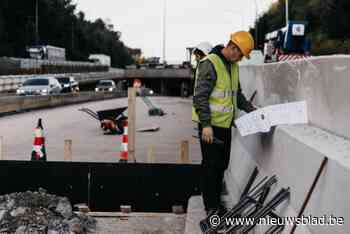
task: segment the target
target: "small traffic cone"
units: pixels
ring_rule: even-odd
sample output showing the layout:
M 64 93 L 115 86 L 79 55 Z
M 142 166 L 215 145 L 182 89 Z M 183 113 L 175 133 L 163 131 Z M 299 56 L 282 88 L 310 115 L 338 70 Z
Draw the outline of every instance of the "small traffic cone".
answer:
M 122 163 L 127 163 L 128 161 L 128 122 L 126 119 L 124 122 L 124 132 L 123 132 L 121 145 L 120 158 L 119 162 Z
M 39 118 L 37 126 L 34 130 L 34 138 L 33 149 L 31 155 L 31 160 L 34 161 L 47 161 L 46 151 L 45 146 L 45 139 L 43 127 L 41 118 Z

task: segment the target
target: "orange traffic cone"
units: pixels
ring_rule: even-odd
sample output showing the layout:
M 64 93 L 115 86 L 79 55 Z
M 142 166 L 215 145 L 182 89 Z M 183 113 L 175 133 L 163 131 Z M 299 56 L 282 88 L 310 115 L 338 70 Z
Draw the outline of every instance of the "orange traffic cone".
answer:
M 31 155 L 31 160 L 34 161 L 47 161 L 46 151 L 45 146 L 45 139 L 43 127 L 41 117 L 38 121 L 37 127 L 34 130 L 34 138 L 33 149 Z
M 124 122 L 124 132 L 123 132 L 121 145 L 120 158 L 119 162 L 124 163 L 128 162 L 128 122 L 126 119 Z

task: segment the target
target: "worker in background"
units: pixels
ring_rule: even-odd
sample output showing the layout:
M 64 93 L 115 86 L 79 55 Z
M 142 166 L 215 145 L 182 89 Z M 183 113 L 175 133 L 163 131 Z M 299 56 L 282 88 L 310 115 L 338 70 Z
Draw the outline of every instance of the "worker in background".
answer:
M 193 91 L 194 89 L 194 80 L 196 76 L 196 71 L 200 60 L 202 59 L 209 54 L 209 53 L 213 48 L 213 46 L 208 42 L 201 42 L 194 48 L 193 53 L 194 57 L 195 55 L 195 64 L 193 65 L 194 71 L 194 78 L 191 83 L 190 90 Z
M 273 44 L 271 40 L 268 41 L 268 42 L 264 44 L 264 62 L 267 63 L 272 62 L 272 58 L 273 52 L 274 51 Z
M 193 53 L 195 56 L 196 61 L 198 66 L 199 61 L 209 54 L 213 47 L 209 42 L 200 42 L 195 48 L 193 52 Z
M 244 56 L 249 60 L 249 55 L 254 46 L 254 40 L 250 33 L 244 31 L 240 31 L 232 34 L 229 41 L 225 47 L 220 45 L 215 47 L 210 54 L 200 61 L 196 73 L 192 113 L 192 119 L 198 123 L 198 127 L 202 154 L 202 192 L 205 209 L 208 215 L 218 212 L 225 211 L 220 199 L 223 186 L 223 182 L 224 172 L 227 168 L 229 163 L 231 146 L 231 129 L 234 123 L 236 106 L 248 113 L 256 109 L 245 97 L 240 87 L 239 80 L 238 63 Z

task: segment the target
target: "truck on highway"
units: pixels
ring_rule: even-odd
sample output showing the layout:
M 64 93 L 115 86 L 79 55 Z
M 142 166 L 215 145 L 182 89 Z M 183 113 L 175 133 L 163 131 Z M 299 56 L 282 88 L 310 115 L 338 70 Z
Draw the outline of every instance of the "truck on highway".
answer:
M 90 54 L 89 58 L 88 59 L 92 62 L 100 64 L 104 66 L 111 67 L 111 57 L 107 55 L 103 54 Z
M 265 35 L 264 54 L 265 58 L 265 62 L 274 62 L 309 57 L 311 48 L 311 42 L 309 38 L 307 38 L 306 34 L 308 22 L 304 21 L 288 21 L 288 25 L 284 27 L 269 33 Z
M 66 55 L 65 48 L 57 47 L 49 45 L 39 45 L 35 46 L 28 46 L 26 47 L 26 51 L 28 55 L 28 57 L 35 59 L 46 60 L 65 61 L 66 59 Z

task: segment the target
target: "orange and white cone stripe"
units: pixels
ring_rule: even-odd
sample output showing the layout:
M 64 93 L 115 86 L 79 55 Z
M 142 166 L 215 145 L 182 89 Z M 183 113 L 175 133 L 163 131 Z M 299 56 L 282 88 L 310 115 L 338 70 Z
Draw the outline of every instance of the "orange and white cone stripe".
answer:
M 121 149 L 120 154 L 120 159 L 122 160 L 126 160 L 127 162 L 128 158 L 128 121 L 126 120 L 124 124 L 124 131 L 122 137 Z
M 37 159 L 44 157 L 43 147 L 45 143 L 44 131 L 40 128 L 36 128 L 34 131 L 35 138 L 34 136 L 33 150 L 35 153 Z

